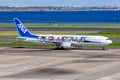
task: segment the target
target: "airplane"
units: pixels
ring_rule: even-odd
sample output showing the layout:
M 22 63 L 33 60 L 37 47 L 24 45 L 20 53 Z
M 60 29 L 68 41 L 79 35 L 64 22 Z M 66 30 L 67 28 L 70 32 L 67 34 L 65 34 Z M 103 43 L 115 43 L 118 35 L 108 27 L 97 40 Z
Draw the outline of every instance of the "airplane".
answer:
M 16 30 L 17 28 L 18 35 L 17 39 L 23 40 L 29 42 L 37 43 L 38 45 L 38 43 L 41 44 L 55 44 L 56 46 L 56 48 L 71 49 L 74 47 L 72 46 L 98 46 L 102 47 L 103 50 L 105 50 L 105 46 L 111 44 L 112 42 L 109 38 L 102 36 L 95 36 L 79 35 L 50 35 L 52 34 L 48 35 L 42 35 L 32 34 L 23 24 L 18 18 L 14 18 L 14 21 L 16 25 Z

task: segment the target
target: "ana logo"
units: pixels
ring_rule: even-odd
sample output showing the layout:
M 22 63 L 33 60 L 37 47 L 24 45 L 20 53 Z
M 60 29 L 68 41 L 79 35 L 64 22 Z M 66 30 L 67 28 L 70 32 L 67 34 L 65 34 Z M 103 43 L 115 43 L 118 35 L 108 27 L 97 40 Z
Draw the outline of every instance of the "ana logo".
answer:
M 23 24 L 19 24 L 17 25 L 21 31 L 25 34 L 27 31 L 27 30 L 24 26 Z

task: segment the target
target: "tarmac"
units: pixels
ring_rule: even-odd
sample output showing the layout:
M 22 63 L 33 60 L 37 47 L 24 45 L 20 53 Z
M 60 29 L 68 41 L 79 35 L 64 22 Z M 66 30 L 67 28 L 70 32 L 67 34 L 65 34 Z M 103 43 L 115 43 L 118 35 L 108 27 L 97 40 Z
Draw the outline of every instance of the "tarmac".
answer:
M 120 49 L 110 49 L 106 50 L 96 49 L 82 49 L 76 48 L 78 49 L 64 50 L 45 49 L 33 48 L 26 48 L 8 47 L 0 47 L 0 80 L 120 80 Z

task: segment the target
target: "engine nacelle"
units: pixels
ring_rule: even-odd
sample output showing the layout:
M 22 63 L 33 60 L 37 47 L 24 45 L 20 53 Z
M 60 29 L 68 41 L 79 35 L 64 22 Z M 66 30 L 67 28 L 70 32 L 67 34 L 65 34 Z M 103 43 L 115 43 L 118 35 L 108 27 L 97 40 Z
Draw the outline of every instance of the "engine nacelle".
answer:
M 64 48 L 65 49 L 71 49 L 72 48 L 72 44 L 69 42 L 62 42 L 60 46 Z

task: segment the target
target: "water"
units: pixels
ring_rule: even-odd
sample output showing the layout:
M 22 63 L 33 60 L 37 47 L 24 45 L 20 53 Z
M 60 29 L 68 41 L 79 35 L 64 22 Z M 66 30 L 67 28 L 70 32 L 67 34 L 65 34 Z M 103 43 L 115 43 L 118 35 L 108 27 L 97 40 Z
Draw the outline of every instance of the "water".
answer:
M 23 21 L 21 22 L 28 23 L 50 23 L 48 24 L 55 23 L 120 23 L 120 11 L 24 11 L 18 12 L 18 11 L 16 12 L 0 12 L 0 23 L 13 23 L 13 18 L 19 18 L 19 19 Z

